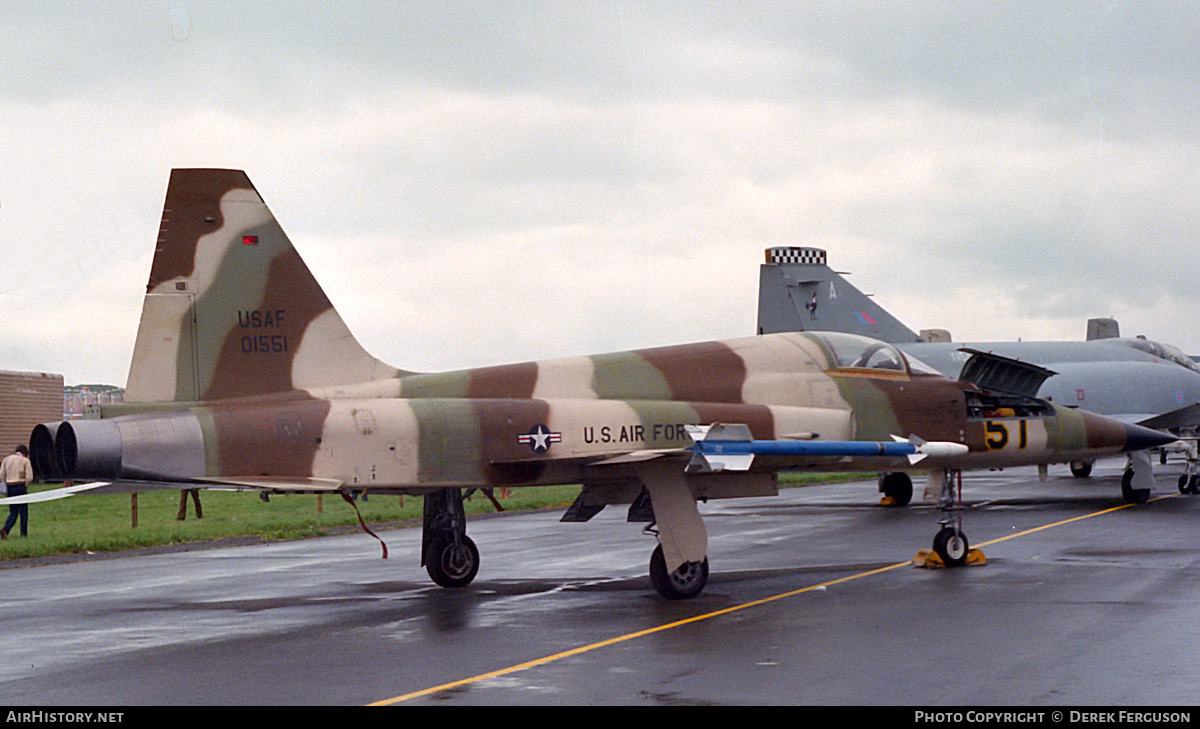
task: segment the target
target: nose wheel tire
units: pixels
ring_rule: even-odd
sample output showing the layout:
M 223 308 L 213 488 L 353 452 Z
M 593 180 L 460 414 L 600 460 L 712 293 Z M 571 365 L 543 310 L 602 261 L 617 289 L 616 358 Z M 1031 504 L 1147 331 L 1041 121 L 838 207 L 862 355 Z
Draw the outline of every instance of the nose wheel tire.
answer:
M 1184 474 L 1179 477 L 1178 484 L 1180 494 L 1195 494 L 1200 493 L 1200 475 L 1190 475 Z
M 477 574 L 480 560 L 479 551 L 474 542 L 467 535 L 462 535 L 457 545 L 451 534 L 433 539 L 428 548 L 425 557 L 425 564 L 428 574 L 435 583 L 443 587 L 463 587 L 469 584 Z
M 933 549 L 947 566 L 960 566 L 964 564 L 969 552 L 969 544 L 965 535 L 960 531 L 952 527 L 945 527 L 938 532 L 933 543 Z
M 1125 502 L 1131 504 L 1139 504 L 1146 503 L 1150 496 L 1150 489 L 1137 489 L 1133 488 L 1133 470 L 1125 470 L 1122 477 L 1121 487 L 1122 491 L 1122 496 Z
M 702 561 L 685 563 L 672 573 L 668 573 L 661 545 L 655 548 L 650 561 L 650 577 L 655 590 L 663 597 L 670 600 L 690 599 L 698 595 L 706 584 L 709 570 L 707 557 Z

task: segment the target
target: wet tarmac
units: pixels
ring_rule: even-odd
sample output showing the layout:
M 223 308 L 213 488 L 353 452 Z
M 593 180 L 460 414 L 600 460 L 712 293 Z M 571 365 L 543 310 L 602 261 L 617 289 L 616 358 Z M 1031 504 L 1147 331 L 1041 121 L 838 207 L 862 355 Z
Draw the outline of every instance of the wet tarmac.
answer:
M 711 581 L 698 599 L 671 603 L 654 594 L 645 571 L 655 541 L 613 507 L 586 524 L 559 524 L 557 511 L 474 520 L 467 529 L 484 556 L 478 577 L 468 589 L 447 590 L 433 586 L 418 563 L 419 528 L 383 532 L 392 557 L 382 560 L 378 543 L 366 534 L 0 570 L 0 620 L 7 639 L 0 671 L 0 694 L 10 706 L 239 705 L 695 705 L 754 704 L 948 706 L 1191 706 L 1200 698 L 1193 678 L 1200 673 L 1200 556 L 1200 497 L 1179 495 L 1174 483 L 1182 465 L 1158 467 L 1158 487 L 1150 503 L 1121 509 L 1119 461 L 1099 463 L 1091 479 L 1076 480 L 1060 465 L 1044 483 L 1033 469 L 964 474 L 965 532 L 987 557 L 987 565 L 949 570 L 916 568 L 907 563 L 937 532 L 937 510 L 917 496 L 908 508 L 880 508 L 874 481 L 785 490 L 779 497 L 702 504 L 710 536 Z

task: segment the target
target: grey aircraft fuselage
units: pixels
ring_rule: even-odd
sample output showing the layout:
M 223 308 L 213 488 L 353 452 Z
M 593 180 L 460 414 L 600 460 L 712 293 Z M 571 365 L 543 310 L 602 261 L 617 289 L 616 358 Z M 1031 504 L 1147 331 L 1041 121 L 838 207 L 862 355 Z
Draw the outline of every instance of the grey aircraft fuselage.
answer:
M 1057 373 L 1041 384 L 1036 397 L 1062 405 L 1077 407 L 1130 422 L 1139 422 L 1200 402 L 1200 373 L 1175 361 L 1158 357 L 1131 347 L 1129 339 L 1108 339 L 1085 341 L 947 342 L 918 342 L 896 343 L 897 348 L 948 376 L 956 379 L 969 355 L 963 349 L 984 351 L 1040 365 Z
M 957 378 L 970 354 L 963 349 L 979 350 L 1038 365 L 1055 372 L 1042 383 L 1035 396 L 1061 405 L 1079 408 L 1134 423 L 1178 412 L 1200 403 L 1200 368 L 1178 349 L 1142 338 L 1109 337 L 1075 341 L 995 341 L 973 342 L 925 341 L 938 336 L 938 330 L 916 334 L 825 264 L 825 252 L 817 248 L 768 248 L 767 261 L 760 268 L 758 334 L 793 331 L 837 331 L 868 336 L 895 344 L 902 352 L 948 377 Z M 1173 423 L 1165 426 L 1178 434 L 1192 432 L 1200 425 L 1193 416 L 1180 413 Z M 1115 333 L 1115 323 L 1107 320 L 1110 332 Z

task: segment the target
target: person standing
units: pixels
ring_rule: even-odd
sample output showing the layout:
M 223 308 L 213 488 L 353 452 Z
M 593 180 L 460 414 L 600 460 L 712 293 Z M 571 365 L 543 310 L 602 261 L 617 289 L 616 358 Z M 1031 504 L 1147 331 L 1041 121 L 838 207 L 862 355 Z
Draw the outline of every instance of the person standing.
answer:
M 203 518 L 202 508 L 199 493 L 199 489 L 185 489 L 180 492 L 181 494 L 179 509 L 176 519 L 183 522 L 186 519 L 188 494 L 190 494 L 194 503 L 197 519 Z
M 0 461 L 0 480 L 5 484 L 7 497 L 25 495 L 33 478 L 33 468 L 28 456 L 28 448 L 23 445 L 17 445 L 14 453 Z M 10 505 L 8 518 L 0 532 L 0 539 L 7 539 L 10 530 L 20 519 L 20 535 L 26 538 L 28 523 L 28 504 Z

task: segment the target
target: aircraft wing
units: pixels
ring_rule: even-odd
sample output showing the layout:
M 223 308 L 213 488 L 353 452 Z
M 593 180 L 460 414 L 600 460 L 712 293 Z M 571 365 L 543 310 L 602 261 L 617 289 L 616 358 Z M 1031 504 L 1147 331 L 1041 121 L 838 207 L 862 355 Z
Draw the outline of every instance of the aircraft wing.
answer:
M 82 493 L 116 493 L 111 488 L 115 485 L 110 482 L 90 482 L 92 483 L 78 484 L 67 487 L 31 493 L 19 496 L 0 498 L 0 505 L 17 505 L 44 502 L 68 497 Z
M 1190 428 L 1200 428 L 1200 404 L 1193 404 L 1164 413 L 1131 412 L 1125 413 L 1106 413 L 1106 416 L 1126 424 L 1136 425 L 1156 430 L 1172 431 Z
M 1142 426 L 1157 430 L 1166 429 L 1173 430 L 1185 428 L 1192 428 L 1200 426 L 1200 404 L 1191 404 L 1166 413 L 1147 418 L 1136 423 Z
M 661 449 L 652 449 L 636 450 L 602 459 L 589 465 L 602 466 L 635 463 L 666 457 L 686 458 L 692 455 L 691 449 L 685 448 L 665 448 Z
M 336 492 L 345 484 L 341 480 L 316 478 L 291 478 L 245 477 L 241 478 L 218 478 L 168 482 L 136 480 L 99 481 L 30 493 L 19 496 L 0 498 L 0 506 L 38 503 L 60 499 L 82 494 L 98 495 L 155 491 L 173 491 L 193 489 L 231 490 L 235 491 L 250 490 L 267 490 L 297 493 L 327 493 Z

